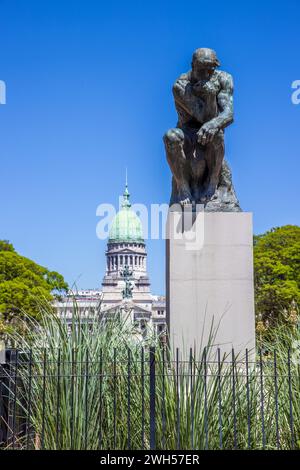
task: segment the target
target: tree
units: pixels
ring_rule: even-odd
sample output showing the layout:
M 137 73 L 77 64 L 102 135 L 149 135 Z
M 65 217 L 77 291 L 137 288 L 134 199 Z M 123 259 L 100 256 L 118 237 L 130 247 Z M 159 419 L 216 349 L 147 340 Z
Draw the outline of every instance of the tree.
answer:
M 262 235 L 254 236 L 254 263 L 256 308 L 256 312 L 262 320 L 267 320 L 274 323 L 286 308 L 288 311 L 293 301 L 300 305 L 300 227 L 296 226 L 288 225 L 277 228 L 274 228 Z
M 40 318 L 40 307 L 42 303 L 50 301 L 66 292 L 68 286 L 62 275 L 56 272 L 50 271 L 46 268 L 37 264 L 31 260 L 18 254 L 15 250 L 12 244 L 7 241 L 0 241 L 0 335 L 12 328 L 17 328 L 24 315 L 38 319 Z
M 9 241 L 5 240 L 0 240 L 0 251 L 10 251 L 14 252 L 15 250 L 13 246 Z

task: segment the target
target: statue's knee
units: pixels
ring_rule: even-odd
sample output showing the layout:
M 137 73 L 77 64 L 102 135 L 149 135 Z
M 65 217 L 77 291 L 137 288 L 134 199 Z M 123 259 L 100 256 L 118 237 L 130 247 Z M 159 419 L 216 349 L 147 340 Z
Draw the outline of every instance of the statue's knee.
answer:
M 176 147 L 180 145 L 184 142 L 184 134 L 182 130 L 177 128 L 173 128 L 171 129 L 170 129 L 165 133 L 164 138 L 163 138 L 166 145 L 172 147 Z

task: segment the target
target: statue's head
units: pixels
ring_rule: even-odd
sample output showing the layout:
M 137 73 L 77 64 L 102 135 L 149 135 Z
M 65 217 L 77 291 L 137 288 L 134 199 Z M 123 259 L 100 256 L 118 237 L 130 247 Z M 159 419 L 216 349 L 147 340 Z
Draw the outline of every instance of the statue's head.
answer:
M 196 79 L 199 75 L 199 79 L 204 71 L 209 74 L 212 74 L 217 67 L 221 65 L 214 50 L 207 48 L 200 48 L 195 50 L 193 54 L 192 61 L 192 68 L 193 74 Z

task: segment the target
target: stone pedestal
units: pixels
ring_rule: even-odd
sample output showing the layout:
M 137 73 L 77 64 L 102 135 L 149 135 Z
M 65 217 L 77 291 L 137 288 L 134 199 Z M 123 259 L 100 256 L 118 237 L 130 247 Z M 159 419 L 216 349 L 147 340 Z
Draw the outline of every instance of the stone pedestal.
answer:
M 253 268 L 253 243 L 252 214 L 240 212 L 196 212 L 190 217 L 183 216 L 182 212 L 170 209 L 167 224 L 166 282 L 167 298 L 167 318 L 171 349 L 179 347 L 182 353 L 188 354 L 189 348 L 193 348 L 197 357 L 210 340 L 214 345 L 213 350 L 219 347 L 222 354 L 231 354 L 233 347 L 236 355 L 245 355 L 245 350 L 254 351 L 255 342 L 254 295 Z

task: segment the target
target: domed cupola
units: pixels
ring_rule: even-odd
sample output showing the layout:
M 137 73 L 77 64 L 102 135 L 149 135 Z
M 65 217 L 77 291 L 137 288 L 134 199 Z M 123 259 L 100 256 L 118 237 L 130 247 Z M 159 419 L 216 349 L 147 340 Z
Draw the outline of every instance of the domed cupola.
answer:
M 132 210 L 130 200 L 130 195 L 126 184 L 125 190 L 123 196 L 123 201 L 121 206 L 121 210 L 117 213 L 113 220 L 109 233 L 109 237 L 108 244 L 123 243 L 144 243 L 142 225 L 140 220 L 136 213 Z
M 120 210 L 113 219 L 109 234 L 106 254 L 107 262 L 107 268 L 104 283 L 115 282 L 118 278 L 123 284 L 122 275 L 123 271 L 126 265 L 132 273 L 132 275 L 135 280 L 139 279 L 149 285 L 147 273 L 146 262 L 147 255 L 143 235 L 143 230 L 141 221 L 134 211 L 131 206 L 129 193 L 127 183 L 123 195 L 123 199 Z

